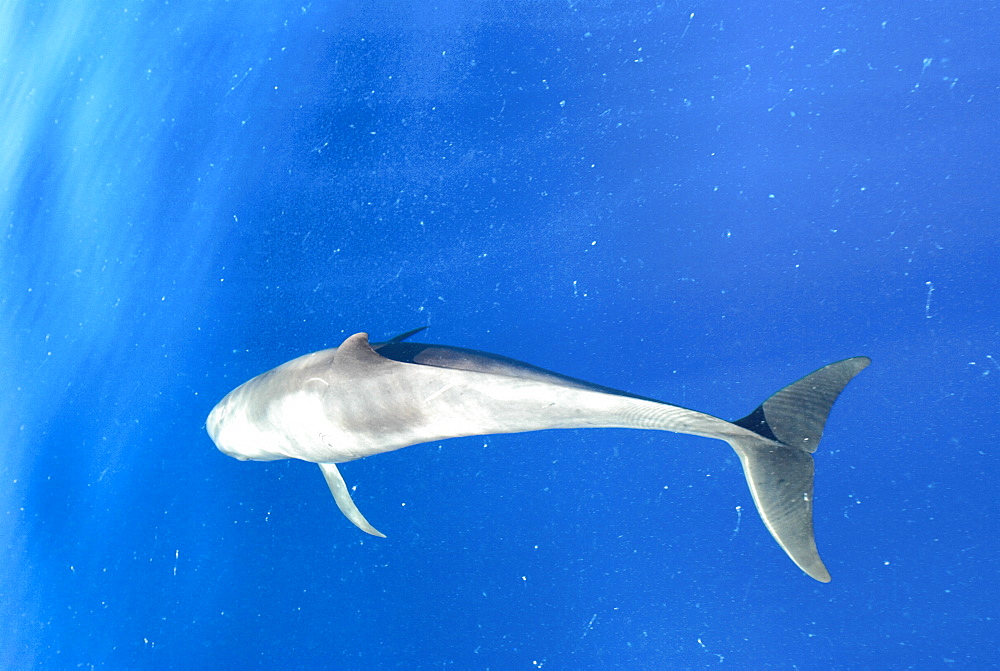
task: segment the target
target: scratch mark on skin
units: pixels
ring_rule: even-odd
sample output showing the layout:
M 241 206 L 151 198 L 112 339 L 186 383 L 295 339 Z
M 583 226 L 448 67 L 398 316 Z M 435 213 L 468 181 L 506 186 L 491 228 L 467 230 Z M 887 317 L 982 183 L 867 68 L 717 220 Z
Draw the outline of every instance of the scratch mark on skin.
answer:
M 430 395 L 424 399 L 424 403 L 428 403 L 442 394 L 446 391 L 454 387 L 454 383 L 449 383 L 437 391 Z

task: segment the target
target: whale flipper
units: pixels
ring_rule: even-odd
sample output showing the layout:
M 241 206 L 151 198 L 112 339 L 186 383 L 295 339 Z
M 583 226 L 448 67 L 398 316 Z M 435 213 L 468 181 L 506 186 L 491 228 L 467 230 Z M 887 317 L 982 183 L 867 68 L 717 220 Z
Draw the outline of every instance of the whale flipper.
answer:
M 336 465 L 332 463 L 319 463 L 320 468 L 338 507 L 345 516 L 358 528 L 374 536 L 385 538 L 386 536 L 373 527 L 360 512 L 354 503 L 346 484 Z

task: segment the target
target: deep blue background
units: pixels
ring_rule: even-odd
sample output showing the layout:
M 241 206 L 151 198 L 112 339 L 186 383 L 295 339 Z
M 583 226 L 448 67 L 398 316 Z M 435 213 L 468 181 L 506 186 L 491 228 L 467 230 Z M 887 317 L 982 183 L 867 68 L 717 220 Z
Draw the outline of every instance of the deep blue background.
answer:
M 435 4 L 241 2 L 9 3 L 0 8 L 0 367 L 0 622 L 0 664 L 6 667 L 453 668 L 987 668 L 998 649 L 996 482 L 1000 369 L 998 11 L 978 2 L 825 3 L 463 2 Z M 230 388 L 271 367 L 365 329 L 377 340 L 425 324 L 422 340 L 494 351 L 586 379 L 732 418 L 743 415 L 777 388 L 832 360 L 864 353 L 875 360 L 837 402 L 817 459 L 817 538 L 835 581 L 815 583 L 789 563 L 757 518 L 735 455 L 723 444 L 669 433 L 569 431 L 454 440 L 367 459 L 342 467 L 360 508 L 388 539 L 368 538 L 339 515 L 316 467 L 302 462 L 240 463 L 217 452 L 203 430 L 207 412 Z

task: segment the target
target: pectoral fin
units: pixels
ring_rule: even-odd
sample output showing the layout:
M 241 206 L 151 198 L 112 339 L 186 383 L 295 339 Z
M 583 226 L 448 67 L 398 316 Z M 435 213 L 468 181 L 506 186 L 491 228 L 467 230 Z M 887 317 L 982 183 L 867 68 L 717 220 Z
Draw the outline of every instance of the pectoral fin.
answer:
M 354 503 L 346 484 L 336 465 L 332 463 L 320 463 L 319 465 L 336 503 L 343 514 L 360 529 L 372 535 L 385 538 L 385 536 L 371 525 L 360 512 Z

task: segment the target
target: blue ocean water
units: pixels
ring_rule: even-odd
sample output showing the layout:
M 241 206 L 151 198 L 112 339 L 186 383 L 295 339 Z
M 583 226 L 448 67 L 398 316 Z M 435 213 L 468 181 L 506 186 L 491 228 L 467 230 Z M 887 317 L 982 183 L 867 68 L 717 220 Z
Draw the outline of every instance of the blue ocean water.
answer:
M 0 479 L 0 664 L 5 668 L 454 668 L 458 669 L 871 668 L 991 668 L 998 664 L 997 416 L 1000 409 L 1000 240 L 997 9 L 993 2 L 806 3 L 466 2 L 7 3 L 0 7 L 0 194 L 3 234 L 0 252 Z M 831 361 L 864 353 L 875 361 L 840 396 L 817 456 L 815 534 L 834 581 L 817 584 L 789 562 L 757 517 L 736 456 L 722 442 L 658 432 L 584 430 L 467 438 L 413 447 L 342 466 L 360 508 L 388 539 L 367 537 L 340 516 L 315 465 L 294 461 L 241 463 L 218 452 L 204 431 L 207 412 L 234 386 L 276 365 L 364 330 L 379 340 L 422 325 L 420 340 L 497 352 L 574 376 L 730 418 L 741 417 L 778 388 Z

